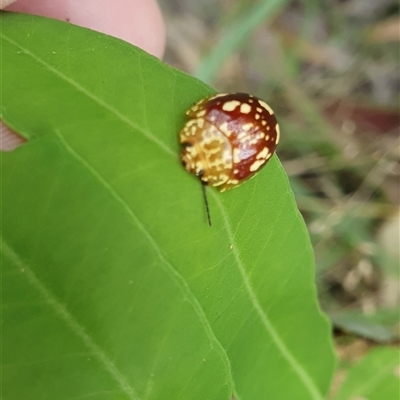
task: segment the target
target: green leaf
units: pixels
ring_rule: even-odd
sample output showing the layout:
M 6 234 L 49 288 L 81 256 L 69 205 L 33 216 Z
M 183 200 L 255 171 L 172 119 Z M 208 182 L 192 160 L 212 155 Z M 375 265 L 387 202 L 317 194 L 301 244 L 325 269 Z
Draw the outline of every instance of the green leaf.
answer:
M 180 166 L 178 136 L 189 105 L 214 91 L 197 80 L 167 66 L 142 51 L 122 41 L 65 23 L 38 17 L 2 13 L 2 120 L 29 140 L 26 144 L 2 157 L 3 357 L 4 399 L 62 399 L 80 398 L 109 399 L 231 399 L 322 399 L 330 382 L 334 362 L 329 323 L 318 307 L 314 283 L 313 256 L 305 226 L 296 208 L 286 175 L 276 156 L 256 178 L 225 194 L 208 189 L 213 226 L 207 226 L 199 181 Z
M 369 352 L 366 356 L 349 370 L 346 379 L 334 400 L 355 400 L 359 399 L 378 400 L 395 400 L 399 399 L 400 393 L 399 385 L 400 371 L 400 356 L 399 349 L 387 347 L 377 347 Z
M 398 319 L 400 312 L 399 307 L 391 309 L 381 309 L 372 315 L 364 315 L 359 312 L 352 310 L 347 310 L 330 314 L 330 318 L 335 326 L 339 327 L 345 331 L 379 342 L 386 342 L 398 339 Z

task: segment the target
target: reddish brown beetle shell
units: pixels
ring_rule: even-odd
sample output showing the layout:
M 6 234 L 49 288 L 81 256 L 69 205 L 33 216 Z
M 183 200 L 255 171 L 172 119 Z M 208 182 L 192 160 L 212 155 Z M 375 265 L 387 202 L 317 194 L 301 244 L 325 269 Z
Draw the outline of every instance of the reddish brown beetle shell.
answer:
M 235 93 L 231 94 L 220 94 L 201 100 L 188 110 L 187 114 L 190 118 L 180 132 L 180 141 L 182 146 L 181 158 L 185 169 L 199 177 L 204 184 L 219 187 L 221 191 L 233 188 L 255 175 L 267 162 L 272 156 L 279 141 L 280 134 L 279 127 L 273 111 L 267 103 L 251 95 L 244 93 Z

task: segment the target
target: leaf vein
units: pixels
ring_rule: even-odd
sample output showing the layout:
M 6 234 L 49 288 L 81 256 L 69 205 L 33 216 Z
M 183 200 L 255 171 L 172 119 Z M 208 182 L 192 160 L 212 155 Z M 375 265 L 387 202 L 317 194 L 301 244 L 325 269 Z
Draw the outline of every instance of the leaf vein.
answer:
M 148 139 L 157 145 L 170 156 L 175 156 L 175 152 L 171 149 L 163 142 L 146 129 L 144 129 L 126 116 L 97 96 L 89 91 L 83 86 L 49 64 L 44 60 L 6 36 L 1 32 L 1 36 L 10 43 L 15 46 L 41 64 L 57 76 L 69 84 L 108 111 L 115 115 L 117 118 L 142 134 Z
M 309 374 L 296 359 L 290 350 L 286 345 L 264 311 L 256 295 L 255 291 L 251 285 L 249 278 L 247 277 L 245 268 L 242 262 L 238 247 L 234 245 L 232 251 L 236 260 L 237 267 L 239 271 L 250 300 L 260 319 L 260 320 L 266 331 L 289 364 L 297 374 L 307 389 L 314 400 L 322 400 L 323 398 L 318 388 L 313 381 Z M 233 232 L 226 212 L 220 199 L 216 194 L 212 193 L 219 209 L 220 209 L 231 244 L 235 241 Z
M 216 349 L 224 363 L 227 376 L 232 388 L 234 387 L 230 362 L 222 345 L 214 333 L 206 315 L 198 300 L 181 274 L 177 270 L 168 260 L 163 253 L 157 243 L 127 203 L 117 192 L 100 174 L 97 170 L 93 167 L 71 147 L 59 131 L 56 131 L 56 135 L 69 153 L 91 173 L 94 178 L 98 180 L 101 185 L 107 190 L 117 203 L 119 203 L 131 219 L 147 240 L 160 260 L 166 271 L 171 277 L 179 289 L 183 294 L 185 298 L 192 306 L 204 328 L 212 349 Z
M 20 258 L 8 245 L 1 236 L 1 246 L 4 253 L 13 263 L 15 267 L 21 270 L 28 281 L 40 294 L 46 301 L 48 305 L 52 308 L 56 315 L 62 319 L 66 324 L 82 341 L 87 348 L 91 351 L 119 385 L 123 392 L 132 400 L 140 400 L 135 390 L 104 351 L 98 346 L 90 335 L 86 332 L 84 328 L 59 301 L 45 286 L 31 269 L 29 265 Z

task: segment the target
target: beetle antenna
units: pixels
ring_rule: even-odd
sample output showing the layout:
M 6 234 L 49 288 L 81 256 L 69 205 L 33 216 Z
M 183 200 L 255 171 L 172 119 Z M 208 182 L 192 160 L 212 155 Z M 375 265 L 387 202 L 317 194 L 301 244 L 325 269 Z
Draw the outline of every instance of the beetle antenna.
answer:
M 203 183 L 201 184 L 202 188 L 203 197 L 205 205 L 206 213 L 208 224 L 211 228 L 211 218 L 210 214 L 209 205 L 206 192 L 206 185 Z

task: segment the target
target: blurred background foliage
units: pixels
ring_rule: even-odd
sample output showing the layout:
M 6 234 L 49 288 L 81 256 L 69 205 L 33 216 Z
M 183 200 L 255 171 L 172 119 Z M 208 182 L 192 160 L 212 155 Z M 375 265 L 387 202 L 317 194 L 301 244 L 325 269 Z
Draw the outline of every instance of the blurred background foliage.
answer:
M 360 356 L 375 343 L 399 344 L 399 199 L 400 151 L 399 128 L 399 51 L 400 29 L 399 2 L 392 0 L 305 0 L 299 1 L 277 0 L 260 1 L 208 0 L 169 0 L 160 3 L 166 20 L 168 36 L 165 59 L 167 63 L 196 76 L 212 85 L 220 92 L 246 91 L 265 99 L 274 109 L 281 126 L 282 140 L 277 152 L 290 178 L 299 208 L 307 223 L 315 251 L 316 263 L 316 277 L 321 304 L 334 323 L 338 352 L 342 359 Z

